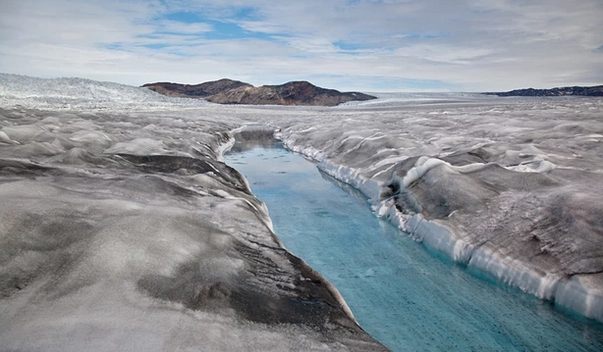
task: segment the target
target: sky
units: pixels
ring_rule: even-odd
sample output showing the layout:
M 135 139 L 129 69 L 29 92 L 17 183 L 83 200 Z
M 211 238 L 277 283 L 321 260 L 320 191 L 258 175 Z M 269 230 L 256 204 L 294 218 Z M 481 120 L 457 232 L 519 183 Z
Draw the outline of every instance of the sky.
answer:
M 481 1 L 389 0 L 257 0 L 253 1 L 137 0 L 0 0 L 0 72 L 46 77 L 81 77 L 136 85 L 158 81 L 195 83 L 227 77 L 255 84 L 277 84 L 293 80 L 308 80 L 318 85 L 342 90 L 381 91 L 490 91 L 529 87 L 541 88 L 558 86 L 603 84 L 603 0 L 485 0 Z

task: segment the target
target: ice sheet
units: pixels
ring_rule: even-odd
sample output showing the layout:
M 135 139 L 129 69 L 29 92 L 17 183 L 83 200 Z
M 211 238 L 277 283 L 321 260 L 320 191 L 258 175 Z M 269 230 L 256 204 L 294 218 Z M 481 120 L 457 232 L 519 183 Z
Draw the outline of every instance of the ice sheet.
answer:
M 595 319 L 603 320 L 603 237 L 602 168 L 603 100 L 596 98 L 500 98 L 460 94 L 390 97 L 365 104 L 348 104 L 337 108 L 223 106 L 160 96 L 140 88 L 78 79 L 43 80 L 13 75 L 0 75 L 0 217 L 1 264 L 0 341 L 14 350 L 80 350 L 84 340 L 100 350 L 128 349 L 125 336 L 137 336 L 135 349 L 152 344 L 158 350 L 191 348 L 204 340 L 209 349 L 239 349 L 246 340 L 255 349 L 334 349 L 371 350 L 379 347 L 357 328 L 321 280 L 299 280 L 316 274 L 282 249 L 272 234 L 264 206 L 251 195 L 244 179 L 217 160 L 233 139 L 229 132 L 251 123 L 275 131 L 288 147 L 318 161 L 325 172 L 354 186 L 371 198 L 377 215 L 386 216 L 417 239 L 465 264 L 487 271 L 503 281 Z M 320 315 L 306 315 L 305 305 L 291 305 L 291 298 L 320 299 Z M 28 338 L 35 331 L 39 339 Z
M 242 124 L 236 117 L 208 115 L 207 111 L 188 112 L 187 108 L 161 112 L 131 100 L 142 112 L 120 110 L 119 104 L 104 109 L 61 108 L 45 111 L 12 106 L 0 108 L 0 299 L 0 349 L 15 351 L 99 351 L 134 350 L 157 351 L 189 350 L 224 351 L 342 350 L 369 351 L 385 349 L 358 327 L 328 282 L 297 258 L 282 249 L 272 230 L 265 206 L 252 196 L 245 180 L 236 171 L 217 160 L 233 140 L 229 131 Z

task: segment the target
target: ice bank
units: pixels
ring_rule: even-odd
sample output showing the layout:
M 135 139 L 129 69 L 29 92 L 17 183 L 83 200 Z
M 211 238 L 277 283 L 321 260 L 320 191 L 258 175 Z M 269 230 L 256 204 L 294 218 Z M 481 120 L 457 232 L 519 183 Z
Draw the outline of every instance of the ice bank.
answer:
M 369 198 L 377 215 L 387 218 L 424 245 L 444 253 L 457 262 L 492 276 L 500 281 L 587 317 L 603 321 L 603 226 L 602 189 L 600 139 L 589 140 L 582 137 L 603 128 L 596 114 L 602 110 L 600 100 L 591 101 L 590 109 L 581 106 L 584 101 L 531 101 L 529 106 L 522 101 L 500 108 L 508 117 L 503 126 L 498 126 L 484 106 L 447 106 L 445 121 L 437 113 L 442 107 L 410 106 L 392 112 L 374 111 L 352 114 L 344 108 L 304 121 L 287 118 L 271 118 L 270 123 L 281 128 L 276 134 L 290 150 L 301 153 L 317 161 L 321 169 L 330 175 L 359 189 Z M 547 120 L 546 111 L 556 108 L 555 104 L 573 105 L 575 115 L 557 117 L 557 121 Z M 571 153 L 555 143 L 571 146 Z M 574 134 L 564 133 L 570 127 Z

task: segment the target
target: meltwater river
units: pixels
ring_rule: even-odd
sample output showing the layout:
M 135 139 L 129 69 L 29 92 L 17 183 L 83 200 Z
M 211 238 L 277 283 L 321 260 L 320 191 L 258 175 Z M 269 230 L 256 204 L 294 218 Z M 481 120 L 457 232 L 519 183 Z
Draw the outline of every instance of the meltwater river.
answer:
M 556 311 L 550 304 L 466 270 L 435 253 L 431 253 L 388 223 L 378 219 L 370 210 L 366 199 L 355 190 L 319 172 L 315 164 L 275 143 L 273 147 L 258 147 L 230 153 L 225 156 L 226 163 L 240 171 L 248 180 L 255 195 L 267 204 L 276 233 L 288 250 L 300 257 L 335 285 L 347 302 L 361 326 L 375 338 L 394 351 L 603 351 L 603 324 Z

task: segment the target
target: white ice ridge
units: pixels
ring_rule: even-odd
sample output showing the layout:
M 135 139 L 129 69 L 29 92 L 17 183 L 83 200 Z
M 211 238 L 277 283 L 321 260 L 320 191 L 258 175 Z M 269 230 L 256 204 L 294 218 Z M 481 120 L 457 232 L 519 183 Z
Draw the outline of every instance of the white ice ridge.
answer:
M 79 78 L 62 78 L 46 79 L 10 74 L 0 73 L 0 106 L 24 106 L 33 108 L 54 109 L 101 109 L 105 110 L 150 109 L 159 110 L 173 108 L 198 107 L 209 104 L 203 100 L 168 97 L 157 93 L 146 88 L 136 87 L 110 82 L 102 82 Z
M 445 167 L 449 173 L 463 174 L 475 172 L 488 167 L 492 163 L 474 163 L 461 166 L 455 166 L 441 159 L 425 156 L 419 157 L 401 179 L 394 176 L 386 182 L 365 176 L 367 170 L 397 163 L 409 159 L 403 156 L 384 159 L 375 163 L 375 167 L 356 168 L 337 163 L 328 158 L 326 152 L 309 144 L 297 142 L 300 135 L 292 129 L 286 129 L 276 135 L 288 149 L 302 154 L 318 162 L 318 167 L 327 174 L 360 190 L 371 202 L 376 215 L 388 219 L 402 230 L 428 247 L 444 253 L 457 262 L 465 264 L 469 267 L 489 274 L 505 284 L 516 287 L 527 293 L 543 299 L 554 301 L 556 305 L 568 308 L 587 317 L 603 321 L 603 289 L 595 283 L 590 282 L 588 278 L 578 274 L 568 278 L 564 274 L 544 272 L 508 254 L 504 254 L 486 245 L 476 245 L 466 241 L 442 221 L 425 219 L 421 214 L 405 214 L 396 209 L 396 205 L 392 198 L 381 199 L 387 184 L 398 183 L 401 188 L 406 188 L 421 178 L 428 172 L 437 167 Z M 520 165 L 507 168 L 517 172 L 547 172 L 554 168 L 553 163 L 543 160 L 534 162 L 538 167 Z M 378 172 L 373 175 L 378 177 L 383 172 Z M 395 166 L 391 165 L 385 171 Z

